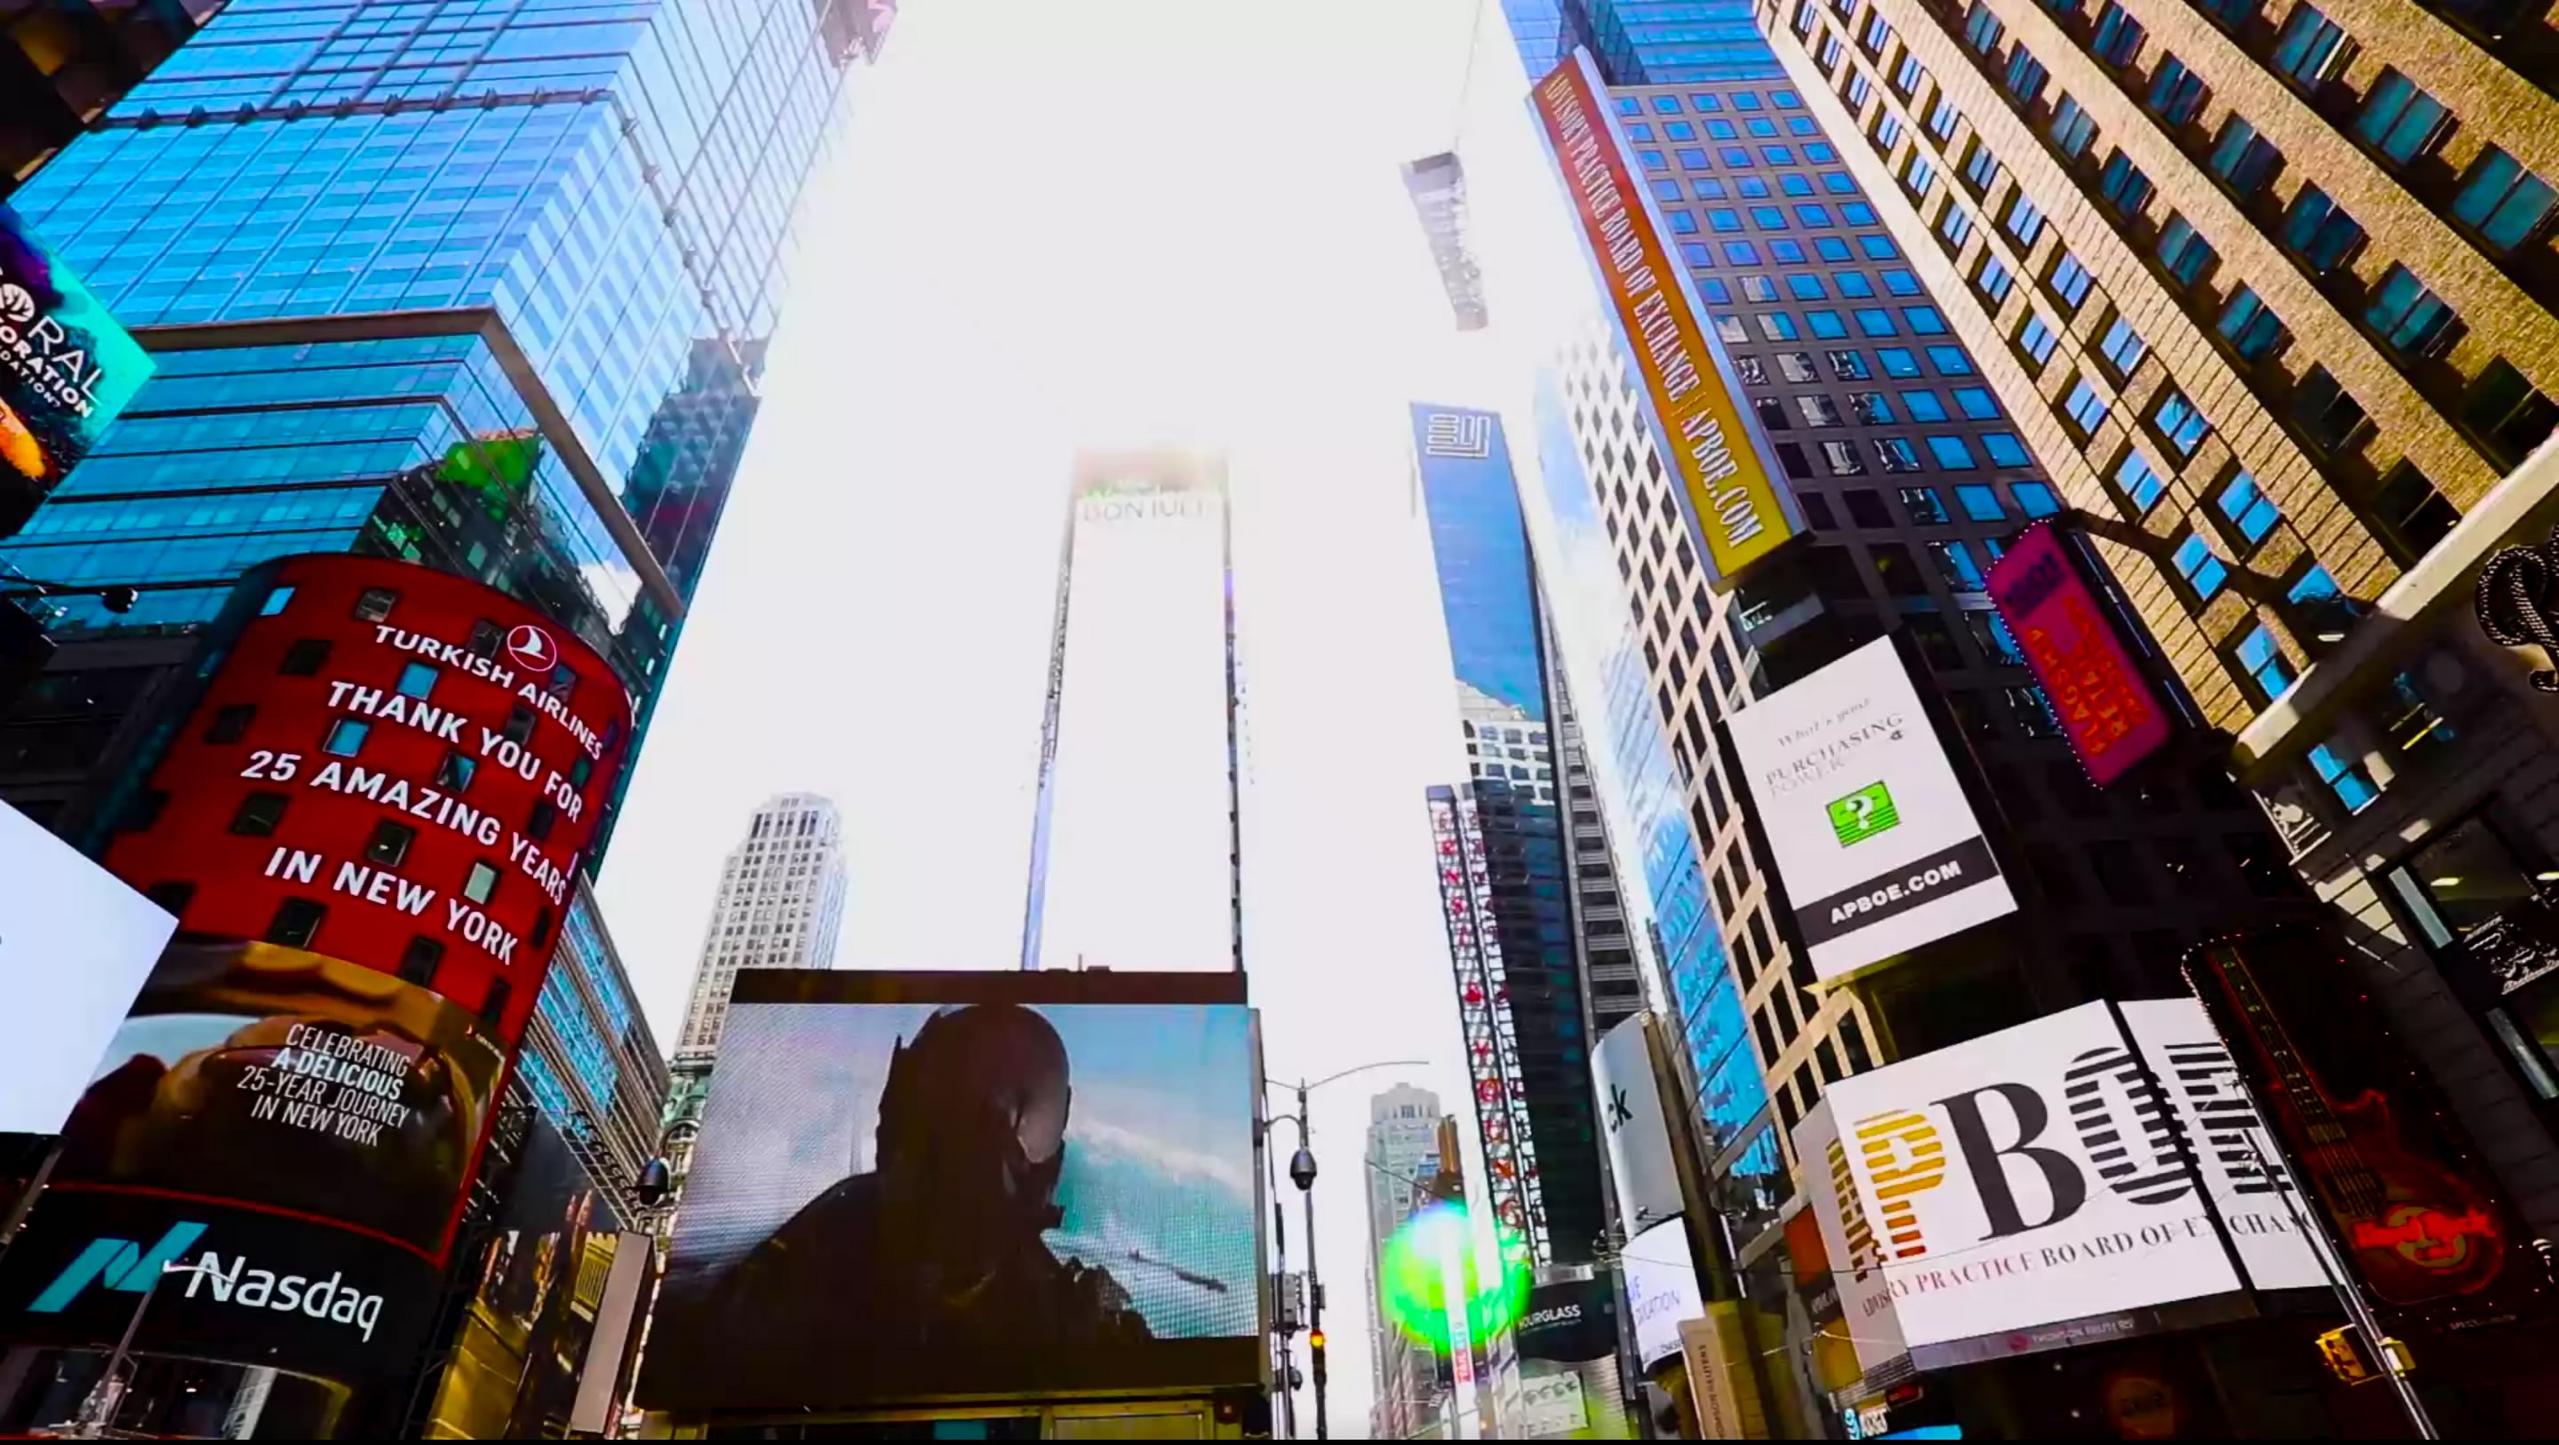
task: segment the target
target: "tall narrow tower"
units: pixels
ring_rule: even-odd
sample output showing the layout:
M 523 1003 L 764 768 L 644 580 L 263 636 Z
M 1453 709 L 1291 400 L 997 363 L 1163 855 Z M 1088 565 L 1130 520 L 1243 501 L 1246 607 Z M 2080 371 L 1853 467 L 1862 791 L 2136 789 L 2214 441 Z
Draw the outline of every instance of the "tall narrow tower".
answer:
M 1238 708 L 1225 465 L 1214 455 L 1154 449 L 1078 454 L 1074 467 L 1049 676 L 1022 951 L 1022 967 L 1199 971 L 1241 968 Z

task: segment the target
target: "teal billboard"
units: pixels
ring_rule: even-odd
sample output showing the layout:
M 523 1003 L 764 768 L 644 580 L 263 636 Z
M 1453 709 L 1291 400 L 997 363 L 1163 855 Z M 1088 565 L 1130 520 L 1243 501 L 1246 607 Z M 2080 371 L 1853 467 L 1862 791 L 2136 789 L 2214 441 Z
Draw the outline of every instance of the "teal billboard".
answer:
M 152 359 L 49 248 L 7 206 L 0 206 L 0 482 L 16 483 L 0 515 L 24 511 L 49 493 L 86 453 L 153 372 Z

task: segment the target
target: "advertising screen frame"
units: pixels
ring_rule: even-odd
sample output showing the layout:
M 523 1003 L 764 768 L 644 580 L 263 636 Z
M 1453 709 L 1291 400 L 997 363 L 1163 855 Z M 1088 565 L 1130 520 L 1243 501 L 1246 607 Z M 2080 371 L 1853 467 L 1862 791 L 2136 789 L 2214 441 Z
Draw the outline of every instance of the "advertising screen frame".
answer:
M 14 807 L 0 803 L 0 1014 L 17 1032 L 0 1095 L 0 1133 L 57 1134 L 88 1087 L 96 1063 L 122 1025 L 177 927 L 177 919 Z
M 1241 973 L 1016 972 L 753 970 L 740 972 L 732 996 L 732 1007 L 782 1004 L 944 1006 L 956 1005 L 1233 1007 L 1245 1010 L 1253 1130 L 1252 1165 L 1253 1334 L 1152 1341 L 1143 1378 L 1096 1379 L 1042 1378 L 1009 1390 L 996 1383 L 1001 1372 L 989 1371 L 983 1384 L 919 1387 L 911 1391 L 848 1389 L 838 1398 L 792 1402 L 742 1398 L 725 1400 L 701 1385 L 699 1365 L 677 1371 L 656 1351 L 645 1361 L 632 1398 L 641 1408 L 683 1417 L 790 1410 L 921 1406 L 951 1400 L 1013 1398 L 1088 1398 L 1140 1392 L 1168 1396 L 1270 1387 L 1269 1217 L 1259 1021 L 1249 1006 Z M 668 1297 L 662 1284 L 655 1329 L 666 1332 Z M 678 1235 L 670 1272 L 680 1264 L 683 1240 Z M 714 1071 L 712 1109 L 723 1077 Z
M 2051 703 L 2054 714 L 2093 786 L 2106 788 L 2169 742 L 2177 724 L 2127 646 L 2110 611 L 2089 581 L 2069 539 L 2048 521 L 2029 527 L 1994 564 L 1985 578 L 1988 592 Z
M 156 371 L 155 360 L 109 312 L 54 248 L 38 237 L 20 213 L 0 201 L 0 537 L 15 531 L 29 512 L 60 484 Z M 39 386 L 55 387 L 59 395 L 44 397 Z

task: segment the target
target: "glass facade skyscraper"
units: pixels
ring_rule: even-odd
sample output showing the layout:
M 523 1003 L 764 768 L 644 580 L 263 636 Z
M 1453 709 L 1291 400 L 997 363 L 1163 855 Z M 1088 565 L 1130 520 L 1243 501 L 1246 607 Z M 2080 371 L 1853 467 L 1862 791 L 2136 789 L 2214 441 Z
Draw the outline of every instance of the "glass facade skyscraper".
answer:
M 1589 48 L 1606 82 L 1617 85 L 1772 79 L 1782 72 L 1754 20 L 1749 0 L 1503 0 L 1503 12 L 1530 76 L 1543 74 L 1577 47 Z
M 543 608 L 610 658 L 646 715 L 755 412 L 754 378 L 778 310 L 786 234 L 797 195 L 828 140 L 850 62 L 878 42 L 857 0 L 433 0 L 353 6 L 305 0 L 237 0 L 18 192 L 14 204 L 157 356 L 160 373 L 3 553 L 6 571 L 50 582 L 140 589 L 128 613 L 75 597 L 48 603 L 57 641 L 164 633 L 208 619 L 243 569 L 280 553 L 350 550 L 403 556 L 477 578 Z

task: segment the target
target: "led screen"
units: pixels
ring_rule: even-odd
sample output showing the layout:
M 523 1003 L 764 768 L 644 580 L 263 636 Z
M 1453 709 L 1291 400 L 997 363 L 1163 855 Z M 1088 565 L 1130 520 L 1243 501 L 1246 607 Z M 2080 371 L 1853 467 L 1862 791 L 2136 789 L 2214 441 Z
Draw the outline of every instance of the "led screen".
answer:
M 1018 1003 L 991 997 L 964 1003 L 737 1002 L 731 1008 L 657 1314 L 640 1399 L 658 1409 L 823 1405 L 965 1393 L 1250 1382 L 1258 1371 L 1259 1257 L 1251 1018 L 1242 1005 Z

